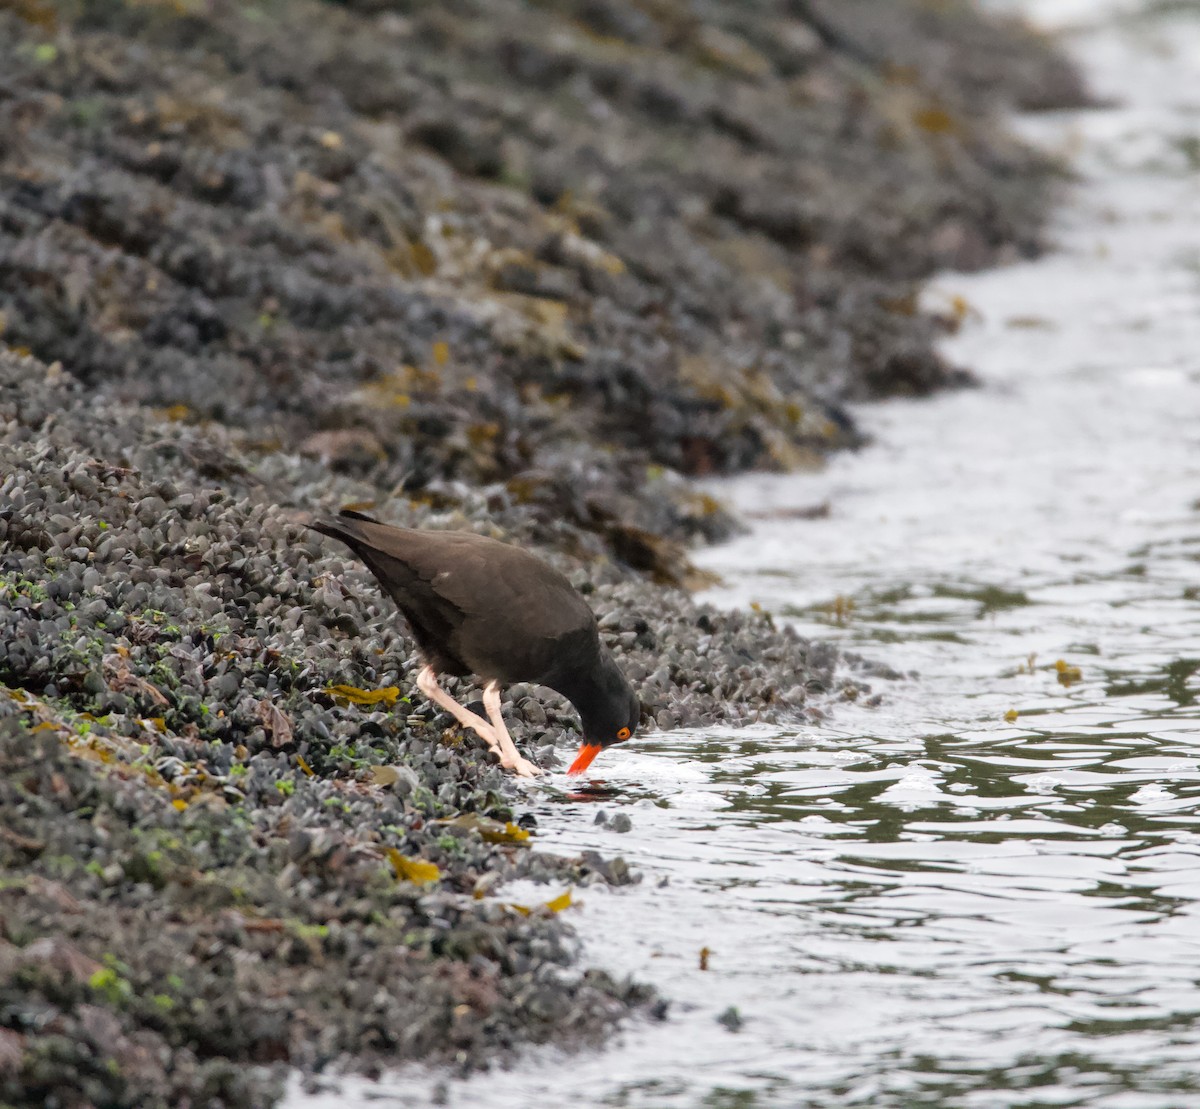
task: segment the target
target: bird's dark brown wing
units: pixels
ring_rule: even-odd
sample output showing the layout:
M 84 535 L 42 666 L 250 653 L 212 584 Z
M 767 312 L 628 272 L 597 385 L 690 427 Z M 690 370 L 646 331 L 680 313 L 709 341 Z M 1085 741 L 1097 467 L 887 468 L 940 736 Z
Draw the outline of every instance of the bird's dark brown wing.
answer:
M 429 532 L 397 528 L 364 519 L 340 517 L 335 521 L 321 521 L 319 529 L 344 541 L 361 557 L 408 618 L 424 654 L 437 669 L 454 675 L 469 672 L 505 683 L 516 681 L 544 682 L 561 664 L 565 647 L 576 658 L 598 649 L 598 635 L 592 610 L 561 574 L 523 549 L 466 532 Z
M 463 613 L 464 619 L 454 639 L 455 649 L 479 676 L 495 677 L 502 682 L 528 681 L 554 685 L 558 671 L 570 660 L 572 665 L 586 665 L 599 650 L 599 637 L 593 612 L 567 580 L 550 567 L 520 549 L 496 543 L 483 544 L 434 579 L 433 588 Z

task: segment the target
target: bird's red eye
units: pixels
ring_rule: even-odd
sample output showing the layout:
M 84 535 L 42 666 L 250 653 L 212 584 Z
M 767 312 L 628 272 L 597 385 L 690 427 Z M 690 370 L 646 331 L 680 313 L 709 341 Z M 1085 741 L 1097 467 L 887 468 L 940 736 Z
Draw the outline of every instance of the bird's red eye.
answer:
M 617 733 L 617 740 L 622 741 L 627 740 L 631 734 L 629 727 L 622 727 Z

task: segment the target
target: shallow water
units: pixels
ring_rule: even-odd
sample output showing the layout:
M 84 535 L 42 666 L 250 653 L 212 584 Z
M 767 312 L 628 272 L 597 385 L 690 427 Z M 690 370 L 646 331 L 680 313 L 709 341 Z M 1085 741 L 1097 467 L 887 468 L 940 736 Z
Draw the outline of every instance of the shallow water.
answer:
M 808 634 L 831 638 L 918 677 L 906 683 L 875 682 L 882 706 L 843 704 L 823 727 L 668 734 L 630 745 L 602 767 L 621 796 L 588 805 L 549 795 L 537 807 L 544 849 L 620 853 L 646 875 L 640 887 L 585 890 L 572 914 L 586 944 L 585 961 L 652 982 L 673 1002 L 668 1022 L 629 1025 L 602 1054 L 525 1053 L 516 1068 L 456 1083 L 416 1070 L 296 1103 L 523 1107 L 531 1104 L 640 1107 L 926 1106 L 971 1109 L 1048 1106 L 1160 1109 L 1200 1105 L 1200 344 L 1200 5 L 1010 0 L 1044 22 L 1073 21 L 1068 41 L 1115 107 L 1023 122 L 1037 140 L 1070 151 L 1084 178 L 1056 225 L 1057 251 L 1033 264 L 938 282 L 930 298 L 964 296 L 974 310 L 945 352 L 980 375 L 984 387 L 926 401 L 889 403 L 857 412 L 875 442 L 818 473 L 723 482 L 718 491 L 757 517 L 752 535 L 700 556 L 726 583 L 711 594 L 717 603 L 758 603 Z M 598 809 L 632 817 L 626 834 L 592 823 Z M 828 517 L 798 520 L 789 510 L 827 503 Z

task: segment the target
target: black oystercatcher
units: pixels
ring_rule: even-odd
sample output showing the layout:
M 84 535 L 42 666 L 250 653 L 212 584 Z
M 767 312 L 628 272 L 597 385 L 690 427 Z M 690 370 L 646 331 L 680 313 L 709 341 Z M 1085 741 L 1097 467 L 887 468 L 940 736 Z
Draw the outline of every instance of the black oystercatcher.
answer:
M 500 757 L 501 765 L 527 777 L 542 772 L 518 753 L 501 717 L 500 686 L 526 681 L 550 687 L 568 698 L 580 714 L 584 740 L 568 773 L 580 774 L 603 748 L 630 738 L 639 723 L 640 706 L 632 688 L 601 641 L 593 612 L 564 576 L 525 550 L 471 533 L 421 531 L 390 526 L 348 509 L 337 516 L 313 519 L 308 526 L 347 544 L 365 563 L 408 620 L 426 664 L 417 676 L 417 687 L 464 726 L 474 729 Z M 459 677 L 474 674 L 486 681 L 482 699 L 490 722 L 456 702 L 437 684 L 438 673 Z

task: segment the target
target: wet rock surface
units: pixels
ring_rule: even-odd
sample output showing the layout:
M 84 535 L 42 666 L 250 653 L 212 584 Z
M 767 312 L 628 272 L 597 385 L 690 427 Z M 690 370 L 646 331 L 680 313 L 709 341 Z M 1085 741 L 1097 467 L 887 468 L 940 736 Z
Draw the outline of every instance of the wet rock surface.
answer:
M 282 1066 L 371 1068 L 409 1057 L 479 1068 L 520 1043 L 596 1044 L 623 1014 L 663 1015 L 645 989 L 576 967 L 570 913 L 504 902 L 503 883 L 517 876 L 546 882 L 548 903 L 565 888 L 638 880 L 621 859 L 542 855 L 524 795 L 479 743 L 410 692 L 415 645 L 366 570 L 339 546 L 303 529 L 303 512 L 357 502 L 402 525 L 474 529 L 539 550 L 582 589 L 645 705 L 644 730 L 755 720 L 817 720 L 833 700 L 869 693 L 870 668 L 748 613 L 719 613 L 674 586 L 695 581 L 684 543 L 726 535 L 733 519 L 683 475 L 801 463 L 856 440 L 843 400 L 935 388 L 961 379 L 931 351 L 933 335 L 956 321 L 915 311 L 917 281 L 939 265 L 976 266 L 1032 250 L 1055 172 L 997 127 L 998 107 L 1066 104 L 1083 96 L 1073 73 L 1027 31 L 987 24 L 957 5 L 548 3 L 172 5 L 0 0 L 0 865 L 0 1101 L 34 1105 L 263 1105 L 278 1094 Z M 544 691 L 513 686 L 505 700 L 519 746 L 554 768 L 579 739 L 570 706 Z
M 620 859 L 557 858 L 537 853 L 523 796 L 482 744 L 409 692 L 418 658 L 406 630 L 363 566 L 303 527 L 275 492 L 287 486 L 305 500 L 318 462 L 281 454 L 257 476 L 223 430 L 165 422 L 143 408 L 103 401 L 59 367 L 3 352 L 0 356 L 0 788 L 3 932 L 0 996 L 14 1061 L 0 1072 L 0 1090 L 9 1103 L 70 1104 L 73 1089 L 93 1104 L 263 1104 L 275 1092 L 278 1062 L 315 1069 L 350 1058 L 360 1067 L 414 1057 L 476 1068 L 517 1042 L 597 1043 L 614 1018 L 661 1004 L 635 985 L 569 967 L 576 947 L 568 915 L 517 912 L 503 900 L 503 883 L 517 876 L 547 882 L 548 893 L 637 880 Z M 635 576 L 598 550 L 587 563 L 546 547 L 591 600 L 606 639 L 645 700 L 646 730 L 728 721 L 817 716 L 832 693 L 855 697 L 864 686 L 830 648 L 772 629 L 764 616 L 721 612 Z M 505 698 L 517 739 L 536 761 L 560 769 L 578 741 L 574 711 L 549 692 L 514 685 Z M 539 520 L 482 489 L 467 496 L 472 516 L 412 504 L 393 515 L 418 527 L 473 526 L 514 542 L 548 538 Z M 362 705 L 330 689 L 392 693 Z M 320 495 L 348 497 L 346 479 L 330 478 Z M 480 692 L 460 683 L 464 701 Z
M 469 0 L 451 5 L 408 3 L 123 4 L 117 0 L 4 0 L 0 19 L 0 307 L 5 341 L 67 369 L 109 395 L 245 429 L 250 449 L 296 448 L 381 487 L 419 493 L 446 481 L 504 482 L 512 497 L 601 535 L 624 559 L 670 575 L 671 564 L 639 530 L 689 539 L 727 526 L 685 490 L 646 483 L 647 467 L 694 473 L 797 464 L 856 438 L 839 405 L 847 398 L 927 391 L 961 379 L 930 347 L 938 329 L 956 322 L 953 305 L 940 320 L 915 311 L 915 281 L 941 266 L 973 267 L 1034 251 L 1052 168 L 1001 131 L 998 108 L 1071 103 L 1082 96 L 1075 73 L 1028 31 L 985 23 L 964 4 L 797 2 L 650 4 Z

